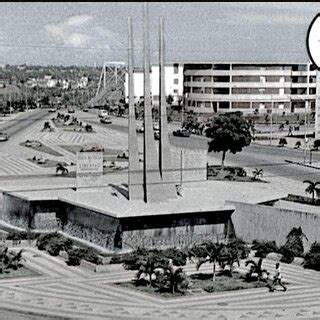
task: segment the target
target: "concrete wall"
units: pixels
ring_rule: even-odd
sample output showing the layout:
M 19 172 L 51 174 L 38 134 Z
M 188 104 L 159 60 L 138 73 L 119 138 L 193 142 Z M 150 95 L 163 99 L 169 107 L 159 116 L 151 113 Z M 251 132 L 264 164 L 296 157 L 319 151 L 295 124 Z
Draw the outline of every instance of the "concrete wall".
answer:
M 62 217 L 63 225 L 63 231 L 73 236 L 92 242 L 105 248 L 112 249 L 115 247 L 121 247 L 121 228 L 119 220 L 115 218 L 84 208 L 65 203 L 64 217 Z
M 270 241 L 275 240 L 278 245 L 282 245 L 285 243 L 287 235 L 293 227 L 297 227 L 301 226 L 303 231 L 308 237 L 309 241 L 304 243 L 305 247 L 307 251 L 314 241 L 320 241 L 320 214 L 292 210 L 272 207 L 271 206 L 248 204 L 239 202 L 229 201 L 227 203 L 235 206 L 236 209 L 232 216 L 232 220 L 235 230 L 236 235 L 242 238 L 246 241 L 250 242 L 255 239 L 262 240 L 266 240 Z
M 27 228 L 28 226 L 28 220 L 29 220 L 28 216 L 31 210 L 30 206 L 30 202 L 13 196 L 7 193 L 3 193 L 3 210 L 2 214 L 1 219 L 15 226 L 23 228 Z

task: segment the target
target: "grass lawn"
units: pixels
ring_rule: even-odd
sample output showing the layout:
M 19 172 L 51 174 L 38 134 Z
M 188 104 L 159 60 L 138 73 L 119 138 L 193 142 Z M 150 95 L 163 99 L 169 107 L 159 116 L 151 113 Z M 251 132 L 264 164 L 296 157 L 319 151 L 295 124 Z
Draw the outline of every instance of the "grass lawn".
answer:
M 28 268 L 24 266 L 22 266 L 16 270 L 10 269 L 6 270 L 2 273 L 0 273 L 0 282 L 1 280 L 1 279 L 5 279 L 21 277 L 26 277 L 41 276 L 41 274 L 40 274 L 35 271 Z
M 154 295 L 165 297 L 176 297 L 186 295 L 195 295 L 199 294 L 208 293 L 238 290 L 248 289 L 260 287 L 266 287 L 267 283 L 265 282 L 260 282 L 255 281 L 251 282 L 246 282 L 242 277 L 241 273 L 234 272 L 232 277 L 230 277 L 225 275 L 217 274 L 215 283 L 212 280 L 212 274 L 207 274 L 199 273 L 188 276 L 188 279 L 191 283 L 191 291 L 179 292 L 172 294 L 167 291 L 159 291 L 159 288 L 156 286 L 148 286 L 148 282 L 144 279 L 138 281 L 134 280 L 127 282 L 118 282 L 114 284 L 131 289 L 140 291 L 148 293 Z
M 41 152 L 49 154 L 55 156 L 63 156 L 63 155 L 59 153 L 47 146 L 42 143 L 41 142 L 41 146 L 26 147 L 25 142 L 23 142 L 18 145 L 35 150 Z

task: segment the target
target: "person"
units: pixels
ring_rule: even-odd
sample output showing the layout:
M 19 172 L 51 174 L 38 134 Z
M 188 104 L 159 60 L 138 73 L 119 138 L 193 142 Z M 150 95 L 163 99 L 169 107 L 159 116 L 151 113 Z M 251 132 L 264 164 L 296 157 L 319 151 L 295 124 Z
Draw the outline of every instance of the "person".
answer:
M 280 263 L 276 263 L 276 266 L 274 278 L 271 286 L 270 287 L 270 291 L 272 292 L 274 291 L 274 287 L 278 284 L 285 290 L 282 291 L 287 291 L 287 290 L 286 286 L 282 283 L 282 275 L 281 270 Z

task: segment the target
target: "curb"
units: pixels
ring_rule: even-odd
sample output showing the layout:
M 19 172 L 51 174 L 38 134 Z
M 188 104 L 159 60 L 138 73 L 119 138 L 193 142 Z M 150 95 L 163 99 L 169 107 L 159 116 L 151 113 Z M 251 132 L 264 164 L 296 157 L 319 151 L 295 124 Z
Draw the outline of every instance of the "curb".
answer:
M 313 166 L 309 164 L 305 164 L 300 162 L 293 161 L 285 159 L 284 161 L 288 163 L 295 164 L 311 168 L 320 170 L 320 167 Z

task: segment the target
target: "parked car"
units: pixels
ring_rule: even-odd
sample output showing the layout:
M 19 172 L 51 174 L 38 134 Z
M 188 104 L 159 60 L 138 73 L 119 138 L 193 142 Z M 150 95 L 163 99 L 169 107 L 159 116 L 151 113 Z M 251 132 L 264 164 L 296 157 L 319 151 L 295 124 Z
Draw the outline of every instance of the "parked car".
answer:
M 29 141 L 31 140 L 26 140 L 25 145 L 27 147 L 35 147 L 33 148 L 37 147 L 41 147 L 42 146 L 41 142 L 33 140 Z
M 160 134 L 159 130 L 155 130 L 157 131 L 154 131 L 154 138 L 155 140 L 159 140 L 160 138 Z
M 82 111 L 84 112 L 88 112 L 88 108 L 84 108 Z
M 101 124 L 102 123 L 107 124 L 111 124 L 112 122 L 111 118 L 108 116 L 106 116 L 100 119 Z
M 153 129 L 157 131 L 161 130 L 160 129 L 159 124 L 159 122 L 154 122 L 153 125 Z
M 190 132 L 188 130 L 184 129 L 179 129 L 175 131 L 173 131 L 173 135 L 175 136 L 184 137 L 190 137 Z
M 75 113 L 75 109 L 71 107 L 68 108 L 68 113 Z
M 3 132 L 0 132 L 0 141 L 7 141 L 9 137 L 7 133 Z
M 99 110 L 98 112 L 98 116 L 102 118 L 108 116 L 108 111 L 106 110 Z
M 51 107 L 48 111 L 49 113 L 53 113 L 57 111 L 57 108 L 53 107 L 52 109 Z
M 136 130 L 136 132 L 141 133 L 145 132 L 144 131 L 144 125 L 143 124 L 141 125 L 137 125 Z

